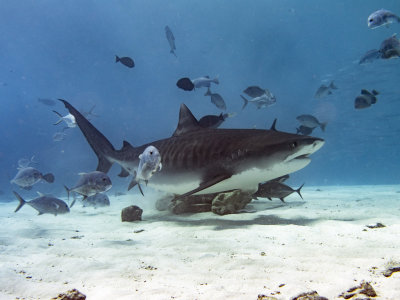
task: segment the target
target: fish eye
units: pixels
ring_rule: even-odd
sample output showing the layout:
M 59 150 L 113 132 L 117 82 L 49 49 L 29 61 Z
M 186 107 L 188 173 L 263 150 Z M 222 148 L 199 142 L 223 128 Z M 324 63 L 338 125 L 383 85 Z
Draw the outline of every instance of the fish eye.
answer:
M 373 18 L 372 18 L 368 20 L 370 21 L 368 22 L 373 22 Z
M 152 155 L 153 153 L 153 151 L 149 151 L 151 152 L 148 154 Z

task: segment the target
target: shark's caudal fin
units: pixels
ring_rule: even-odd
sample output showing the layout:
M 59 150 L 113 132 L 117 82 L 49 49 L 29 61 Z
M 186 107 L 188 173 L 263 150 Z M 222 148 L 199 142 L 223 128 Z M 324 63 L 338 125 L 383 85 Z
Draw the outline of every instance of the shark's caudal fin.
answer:
M 90 145 L 96 154 L 98 158 L 98 163 L 97 170 L 102 172 L 107 173 L 111 167 L 113 163 L 106 157 L 113 154 L 116 151 L 112 145 L 103 134 L 94 127 L 84 116 L 69 103 L 65 100 L 59 99 L 65 106 L 71 114 L 75 117 L 76 122 Z

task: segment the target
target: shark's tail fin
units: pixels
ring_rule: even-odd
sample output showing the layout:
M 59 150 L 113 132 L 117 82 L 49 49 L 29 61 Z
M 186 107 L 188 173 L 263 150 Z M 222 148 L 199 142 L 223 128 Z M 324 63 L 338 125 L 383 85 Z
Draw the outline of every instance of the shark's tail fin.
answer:
M 15 211 L 15 212 L 19 211 L 22 207 L 22 206 L 26 204 L 26 202 L 17 192 L 13 191 L 14 194 L 19 201 L 20 202 Z
M 242 98 L 244 102 L 242 109 L 242 110 L 247 106 L 248 102 L 248 100 L 242 95 L 240 95 Z
M 304 186 L 304 182 L 297 190 L 295 190 L 299 195 L 301 198 L 302 200 L 303 198 L 300 192 L 302 187 Z
M 97 170 L 102 172 L 107 173 L 111 167 L 113 163 L 107 157 L 111 156 L 112 157 L 116 150 L 104 135 L 93 126 L 84 116 L 69 103 L 65 100 L 59 99 L 65 106 L 68 110 L 75 118 L 76 122 L 84 135 L 89 144 L 98 157 L 98 163 Z

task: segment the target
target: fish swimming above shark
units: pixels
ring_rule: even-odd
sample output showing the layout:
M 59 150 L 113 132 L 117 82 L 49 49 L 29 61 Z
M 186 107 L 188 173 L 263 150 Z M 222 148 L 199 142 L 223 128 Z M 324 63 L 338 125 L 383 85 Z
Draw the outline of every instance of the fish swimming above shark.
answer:
M 258 190 L 258 183 L 273 179 L 302 169 L 310 163 L 309 155 L 320 149 L 324 145 L 324 140 L 319 138 L 282 132 L 275 130 L 202 128 L 186 105 L 181 104 L 178 125 L 172 136 L 167 138 L 136 147 L 124 140 L 121 150 L 116 150 L 104 135 L 99 131 L 77 110 L 67 101 L 60 99 L 68 110 L 75 118 L 80 129 L 98 158 L 97 170 L 107 173 L 115 162 L 123 168 L 118 176 L 125 177 L 136 173 L 139 162 L 139 155 L 150 145 L 156 147 L 162 155 L 162 170 L 154 174 L 148 186 L 160 191 L 177 195 L 175 199 L 198 194 L 206 194 L 234 190 L 252 193 Z

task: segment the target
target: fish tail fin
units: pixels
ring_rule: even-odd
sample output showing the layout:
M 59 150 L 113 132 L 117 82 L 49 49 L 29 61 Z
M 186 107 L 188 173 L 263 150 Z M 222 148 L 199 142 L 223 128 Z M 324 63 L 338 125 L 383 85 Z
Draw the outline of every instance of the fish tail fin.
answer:
M 242 98 L 244 102 L 243 107 L 242 105 L 242 110 L 247 106 L 248 102 L 248 100 L 242 95 L 240 95 Z
M 120 61 L 120 59 L 116 54 L 115 56 L 115 61 L 116 63 Z
M 213 81 L 215 84 L 219 84 L 219 76 L 216 76 L 213 80 Z
M 321 123 L 320 126 L 322 131 L 326 131 L 325 130 L 327 123 L 326 121 L 325 123 Z
M 53 183 L 55 179 L 54 175 L 51 173 L 49 173 L 42 176 L 42 177 L 45 181 L 49 183 Z
M 372 90 L 372 94 L 376 96 L 377 94 L 378 96 L 379 92 L 375 90 Z
M 59 116 L 60 118 L 57 122 L 52 125 L 57 125 L 63 121 L 63 116 L 59 113 L 57 111 L 53 110 L 53 112 Z
M 338 87 L 334 84 L 334 80 L 333 82 L 332 80 L 329 87 L 332 89 L 338 89 Z
M 109 158 L 115 155 L 116 151 L 113 146 L 104 135 L 93 126 L 85 117 L 68 102 L 62 99 L 59 99 L 65 106 L 68 110 L 75 118 L 76 122 L 87 141 L 97 156 L 98 158 L 98 165 L 96 170 L 102 172 L 107 173 L 111 167 L 113 163 Z
M 143 197 L 144 195 L 143 191 L 140 184 L 141 183 L 138 183 L 138 187 L 142 195 Z
M 210 96 L 211 95 L 211 91 L 209 87 L 208 86 L 207 92 L 203 95 L 206 96 Z
M 299 195 L 301 198 L 302 200 L 303 198 L 300 191 L 302 190 L 300 189 L 304 186 L 304 182 L 297 190 L 295 190 Z
M 71 191 L 65 184 L 64 187 L 67 193 L 68 200 L 69 200 L 70 192 Z
M 17 207 L 14 212 L 16 212 L 20 210 L 23 206 L 24 205 L 27 203 L 17 192 L 13 191 L 14 194 L 19 201 L 19 205 Z

